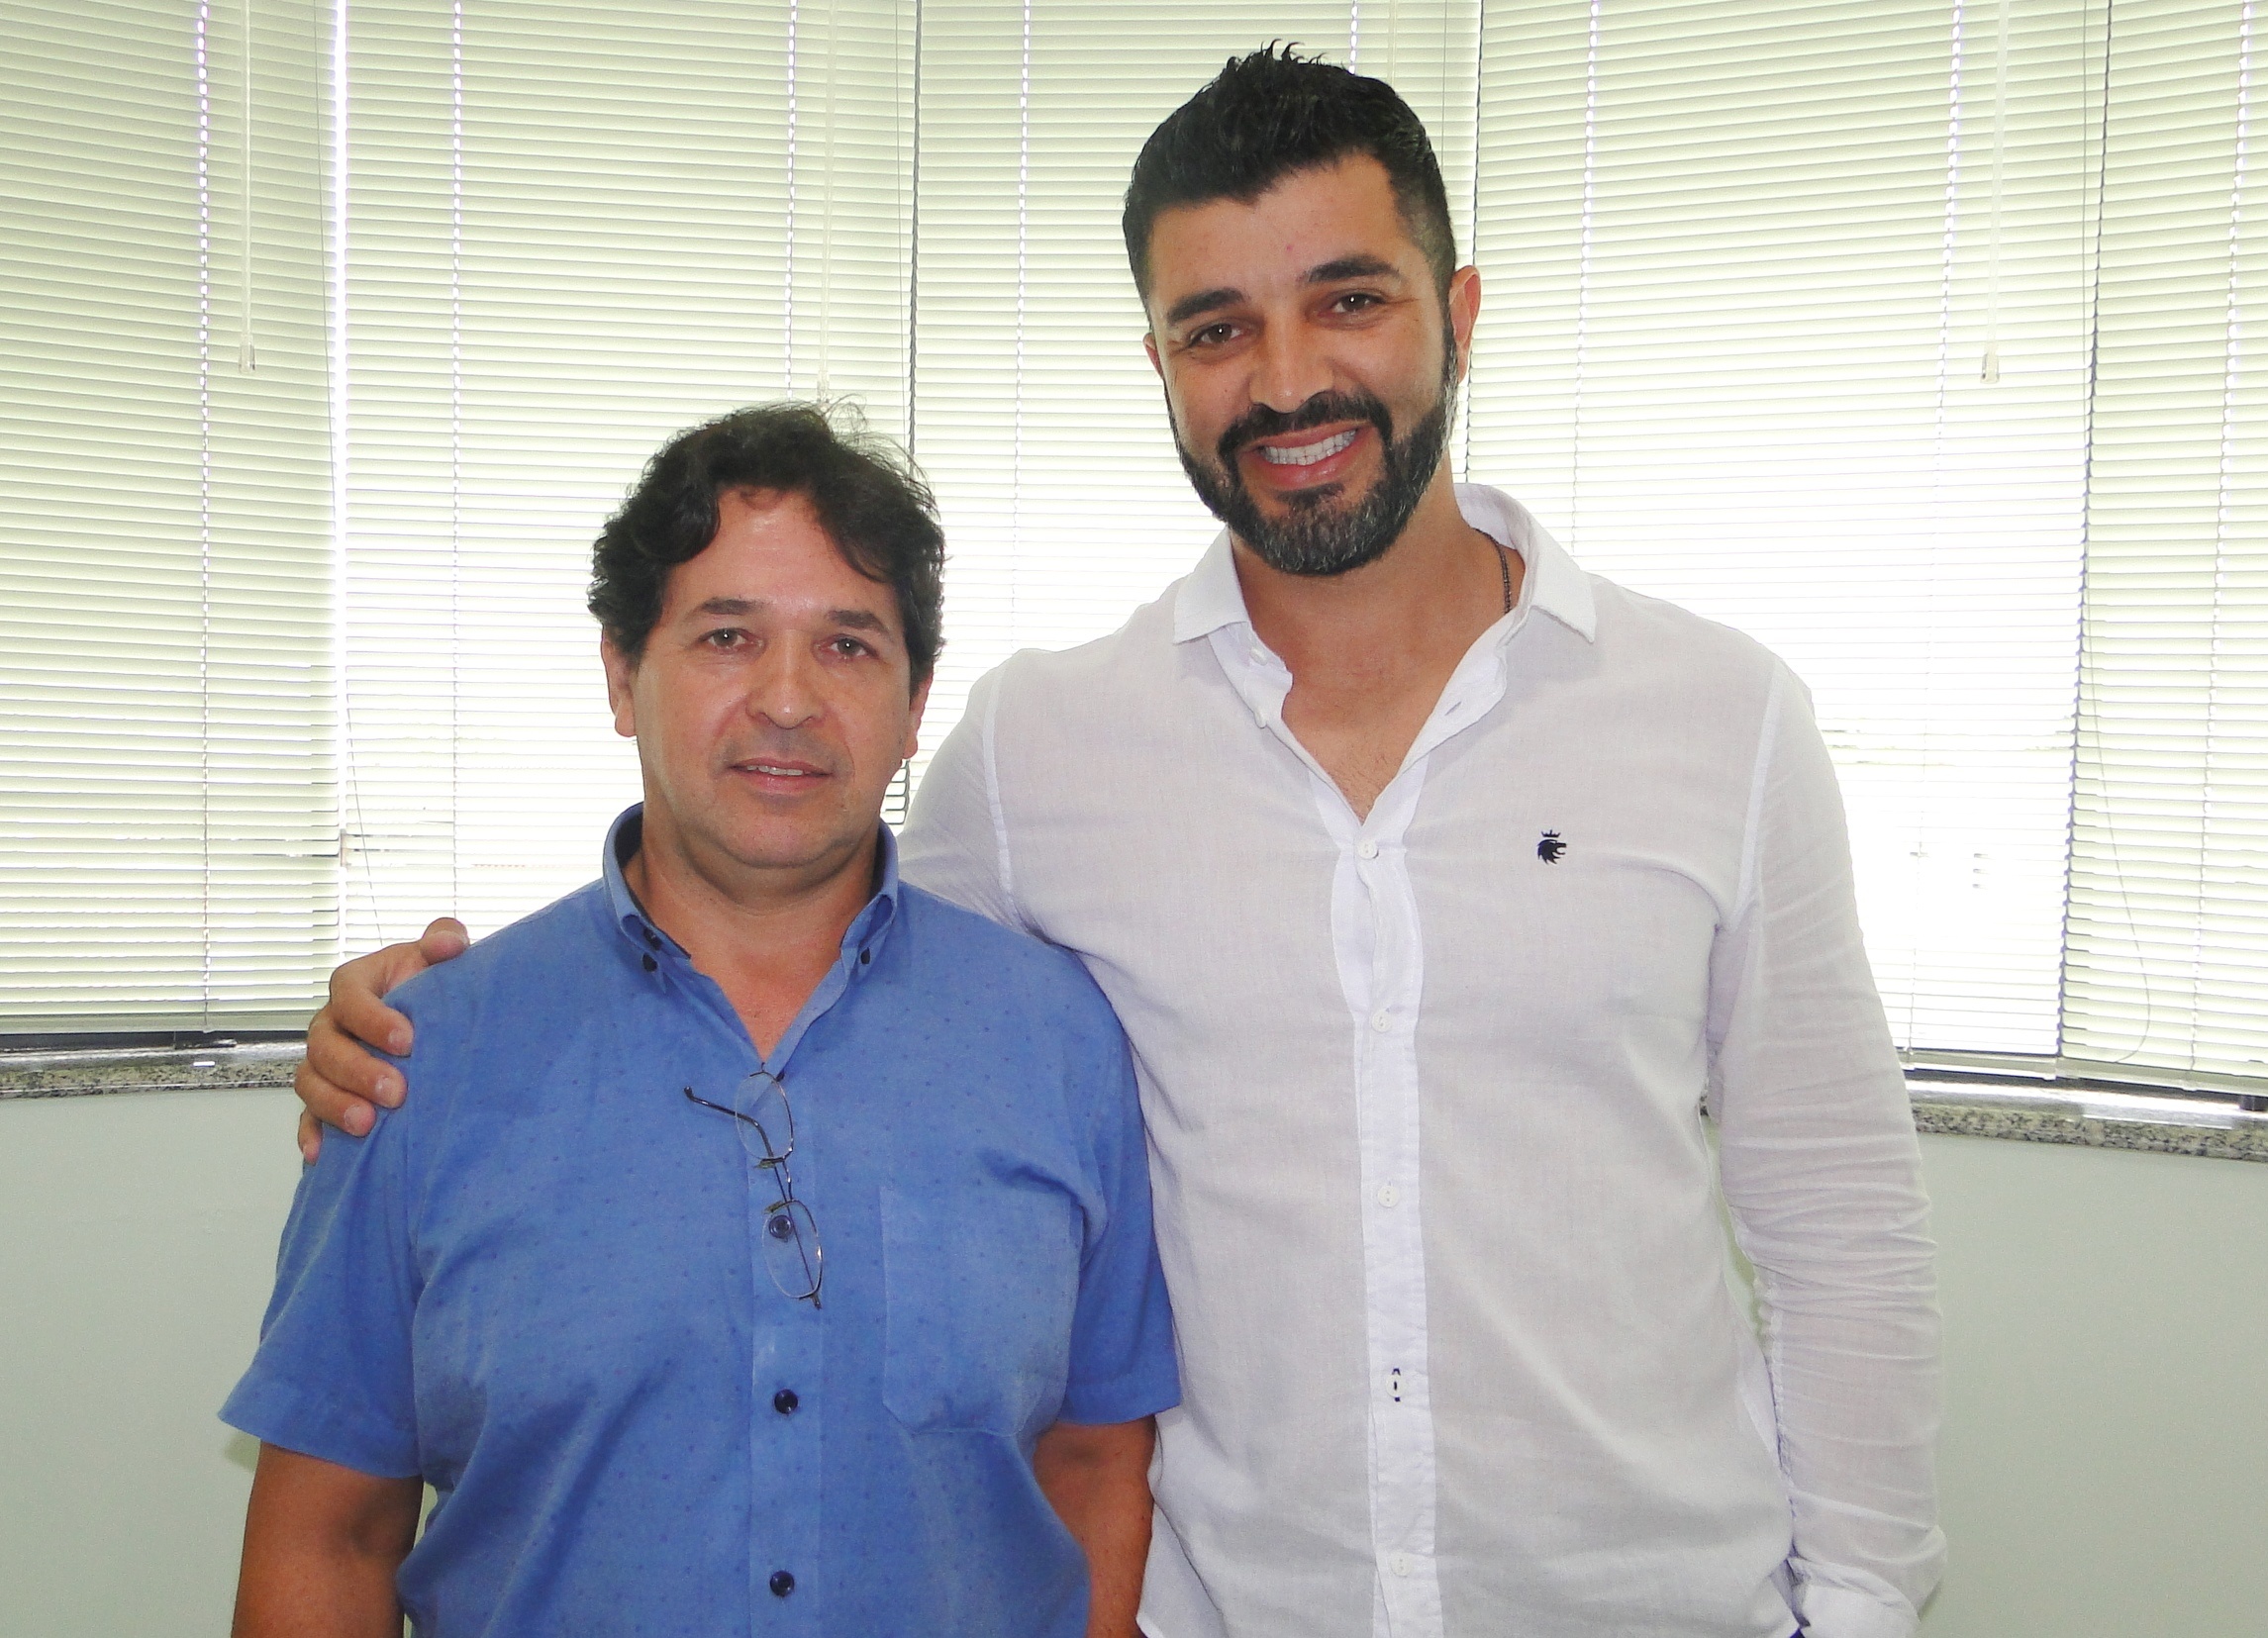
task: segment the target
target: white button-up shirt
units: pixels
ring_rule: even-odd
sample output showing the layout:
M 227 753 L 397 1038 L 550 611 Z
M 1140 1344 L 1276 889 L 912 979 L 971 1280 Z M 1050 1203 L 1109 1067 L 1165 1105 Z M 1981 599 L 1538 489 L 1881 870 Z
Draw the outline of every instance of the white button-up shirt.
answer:
M 1176 1313 L 1186 1402 L 1161 1420 L 1156 1528 L 1141 1620 L 1155 1638 L 1787 1638 L 1799 1615 L 1823 1638 L 1906 1635 L 1941 1564 L 1929 1454 L 1936 1418 L 1936 1326 L 1914 1124 L 1857 930 L 1837 786 L 1801 684 L 1739 634 L 1585 574 L 1509 497 L 1462 485 L 1465 519 L 1523 555 L 1521 603 L 1474 643 L 1370 815 L 1360 819 L 1281 721 L 1292 677 L 1250 627 L 1226 536 L 1181 583 L 1111 637 L 1062 654 L 1022 653 L 984 680 L 924 780 L 903 844 L 908 878 L 1078 953 L 1133 1039 L 1151 1148 L 1157 1230 Z M 1726 1215 L 1756 1272 L 1757 1325 L 1726 1274 Z

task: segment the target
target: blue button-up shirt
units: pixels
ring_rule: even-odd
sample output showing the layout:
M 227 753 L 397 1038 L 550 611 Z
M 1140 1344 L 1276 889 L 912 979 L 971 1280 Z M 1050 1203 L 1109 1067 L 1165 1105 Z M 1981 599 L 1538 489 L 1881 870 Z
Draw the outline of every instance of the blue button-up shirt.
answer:
M 1082 1634 L 1085 1563 L 1035 1484 L 1029 1456 L 1050 1423 L 1131 1421 L 1177 1401 L 1170 1320 L 1151 1233 L 1144 1153 L 1128 1051 L 1108 1007 L 1074 959 L 900 883 L 886 830 L 881 888 L 848 928 L 835 966 L 764 1062 L 722 993 L 640 910 L 621 874 L 639 835 L 637 808 L 610 834 L 604 877 L 398 991 L 419 1031 L 407 1102 L 360 1141 L 333 1132 L 300 1184 L 257 1355 L 222 1414 L 261 1440 L 377 1476 L 426 1478 L 440 1498 L 397 1583 L 421 1634 Z M 782 1079 L 795 1110 L 794 1193 L 810 1208 L 825 1255 L 824 1307 L 781 1295 L 757 1239 L 778 1189 L 744 1148 L 732 1117 L 688 1103 L 683 1088 L 721 1105 L 759 1066 Z

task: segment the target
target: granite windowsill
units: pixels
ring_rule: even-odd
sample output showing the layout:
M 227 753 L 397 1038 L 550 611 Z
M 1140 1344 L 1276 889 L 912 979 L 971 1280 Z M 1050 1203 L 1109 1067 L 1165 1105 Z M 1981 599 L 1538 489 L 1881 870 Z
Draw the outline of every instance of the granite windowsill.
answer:
M 186 1050 L 160 1049 L 12 1053 L 0 1057 L 0 1100 L 64 1098 L 107 1094 L 287 1087 L 304 1050 L 301 1042 L 288 1040 L 229 1047 Z
M 1946 1084 L 1916 1077 L 1909 1080 L 1918 1128 L 1923 1132 L 2268 1162 L 2268 1115 L 2203 1100 L 2110 1092 L 2029 1091 L 2020 1087 Z
M 2030 1092 L 2020 1087 L 1951 1084 L 1915 1077 L 1909 1082 L 1918 1129 L 1924 1132 L 2268 1162 L 2268 1116 L 2199 1100 L 2115 1093 Z M 115 1094 L 289 1087 L 301 1044 L 283 1041 L 225 1048 L 18 1054 L 0 1058 L 0 1100 L 64 1098 Z

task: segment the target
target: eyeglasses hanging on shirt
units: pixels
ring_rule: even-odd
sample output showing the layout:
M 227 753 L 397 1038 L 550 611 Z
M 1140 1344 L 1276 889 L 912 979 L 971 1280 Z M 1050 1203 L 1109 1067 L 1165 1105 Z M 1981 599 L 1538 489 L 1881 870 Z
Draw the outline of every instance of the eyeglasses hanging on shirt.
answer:
M 811 1211 L 795 1196 L 786 1162 L 795 1150 L 793 1113 L 780 1078 L 760 1069 L 749 1073 L 736 1088 L 731 1106 L 700 1098 L 690 1086 L 682 1090 L 690 1103 L 734 1117 L 742 1145 L 754 1163 L 769 1173 L 778 1191 L 778 1201 L 767 1206 L 759 1239 L 767 1272 L 784 1296 L 819 1306 L 824 1274 L 823 1254 Z

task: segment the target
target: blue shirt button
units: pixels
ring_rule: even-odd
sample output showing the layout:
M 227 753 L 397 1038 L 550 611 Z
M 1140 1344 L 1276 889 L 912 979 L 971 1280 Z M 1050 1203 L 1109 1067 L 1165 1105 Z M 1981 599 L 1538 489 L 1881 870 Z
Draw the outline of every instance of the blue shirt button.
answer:
M 789 1573 L 783 1570 L 774 1572 L 769 1579 L 769 1589 L 775 1596 L 783 1598 L 787 1596 L 793 1591 L 795 1585 L 795 1578 Z
M 792 1390 L 783 1389 L 773 1395 L 772 1405 L 776 1412 L 783 1415 L 792 1414 L 798 1407 L 800 1402 L 798 1395 Z

